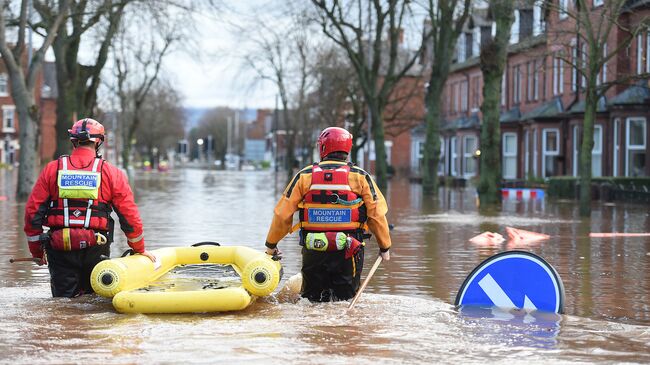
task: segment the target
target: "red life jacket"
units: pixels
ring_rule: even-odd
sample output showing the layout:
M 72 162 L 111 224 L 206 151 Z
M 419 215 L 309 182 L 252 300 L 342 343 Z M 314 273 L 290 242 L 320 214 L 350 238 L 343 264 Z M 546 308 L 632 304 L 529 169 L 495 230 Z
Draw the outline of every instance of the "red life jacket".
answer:
M 366 219 L 365 207 L 362 198 L 350 189 L 348 180 L 351 164 L 343 165 L 321 165 L 315 163 L 312 168 L 311 185 L 309 190 L 299 207 L 300 229 L 311 232 L 337 232 L 354 231 L 364 228 Z
M 56 194 L 52 196 L 49 208 L 47 212 L 47 226 L 54 230 L 62 228 L 84 228 L 102 232 L 106 232 L 112 237 L 113 220 L 109 217 L 112 210 L 110 205 L 107 201 L 103 199 L 101 192 L 101 173 L 104 160 L 100 158 L 95 158 L 93 162 L 87 166 L 79 168 L 72 166 L 68 156 L 61 156 L 58 161 L 58 170 Z M 60 198 L 61 188 L 62 174 L 74 175 L 74 171 L 82 172 L 78 175 L 82 177 L 89 175 L 94 175 L 89 173 L 97 173 L 99 177 L 90 190 L 97 189 L 96 199 L 80 198 Z

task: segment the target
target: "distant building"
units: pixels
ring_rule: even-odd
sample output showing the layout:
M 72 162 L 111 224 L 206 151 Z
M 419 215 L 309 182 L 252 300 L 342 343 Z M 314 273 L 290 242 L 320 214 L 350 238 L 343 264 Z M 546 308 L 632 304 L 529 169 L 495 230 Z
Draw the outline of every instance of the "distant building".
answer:
M 246 126 L 246 135 L 244 141 L 244 160 L 248 163 L 258 163 L 264 161 L 271 161 L 271 157 L 266 154 L 267 150 L 267 142 L 266 138 L 268 133 L 270 133 L 270 127 L 273 111 L 268 109 L 258 109 L 254 120 Z
M 561 58 L 568 54 L 575 59 L 580 53 L 578 42 L 570 31 L 575 26 L 571 17 L 561 16 L 554 10 L 548 11 L 536 5 L 519 5 L 516 14 L 503 83 L 501 120 L 502 146 L 502 174 L 504 179 L 546 178 L 559 175 L 578 176 L 578 161 L 585 104 L 581 88 L 584 82 L 581 75 Z M 439 174 L 459 178 L 470 178 L 477 175 L 480 169 L 475 153 L 479 148 L 483 81 L 478 58 L 481 41 L 493 33 L 492 22 L 486 18 L 486 12 L 479 9 L 473 13 L 458 41 L 455 60 L 444 90 L 441 134 L 442 152 Z M 650 90 L 647 79 L 633 84 L 614 85 L 599 102 L 594 128 L 594 143 L 592 165 L 592 176 L 650 176 L 650 165 L 647 161 L 650 154 L 650 129 L 647 122 L 650 117 Z M 612 82 L 633 74 L 650 73 L 650 32 L 641 32 L 629 47 L 607 62 L 599 77 L 599 82 Z M 423 124 L 411 130 L 411 175 L 420 176 L 425 129 Z M 620 16 L 623 24 L 636 24 L 650 14 L 646 2 L 628 2 L 629 9 Z M 627 36 L 615 26 L 605 47 L 615 50 L 619 40 Z M 592 1 L 594 16 L 602 9 L 603 1 Z M 558 34 L 564 29 L 563 35 L 570 38 L 558 41 Z M 552 36 L 547 29 L 555 30 Z
M 40 140 L 39 153 L 42 163 L 52 160 L 56 145 L 56 133 L 55 129 L 56 117 L 56 100 L 58 96 L 54 63 L 45 62 L 42 69 L 37 78 L 35 90 L 35 100 L 40 109 L 41 116 L 40 125 Z M 17 164 L 21 147 L 19 141 L 19 123 L 14 101 L 10 95 L 10 83 L 5 64 L 0 59 L 0 109 L 2 122 L 0 130 L 0 163 L 10 165 Z

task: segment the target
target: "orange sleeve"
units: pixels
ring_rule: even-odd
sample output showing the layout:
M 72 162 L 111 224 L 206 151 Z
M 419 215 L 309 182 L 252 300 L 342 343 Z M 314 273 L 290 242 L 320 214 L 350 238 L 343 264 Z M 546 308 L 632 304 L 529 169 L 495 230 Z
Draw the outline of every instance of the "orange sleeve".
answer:
M 386 216 L 388 209 L 387 204 L 383 195 L 370 175 L 354 174 L 354 179 L 350 179 L 351 187 L 354 191 L 361 191 L 361 195 L 367 210 L 367 224 L 369 229 L 375 236 L 379 246 L 384 251 L 389 250 L 392 244 L 390 235 L 388 222 Z
M 272 221 L 266 240 L 267 247 L 273 247 L 290 232 L 293 224 L 293 215 L 299 209 L 299 205 L 303 198 L 304 194 L 308 191 L 311 181 L 311 173 L 305 173 L 304 169 L 296 175 L 285 189 L 282 196 L 276 205 L 274 211 L 274 215 Z

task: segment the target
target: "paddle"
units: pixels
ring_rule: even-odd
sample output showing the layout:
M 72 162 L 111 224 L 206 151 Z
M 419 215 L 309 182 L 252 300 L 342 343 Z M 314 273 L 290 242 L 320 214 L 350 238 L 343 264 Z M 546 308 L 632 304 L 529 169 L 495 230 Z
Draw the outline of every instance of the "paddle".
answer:
M 10 258 L 9 262 L 11 263 L 20 262 L 31 262 L 38 263 L 42 260 L 38 258 L 33 258 L 29 257 L 31 258 Z
M 354 306 L 358 300 L 361 294 L 374 274 L 378 267 L 382 261 L 382 257 L 380 256 L 379 256 L 372 267 L 368 274 L 368 275 L 362 284 L 359 290 L 355 296 L 352 300 L 348 308 L 349 312 Z

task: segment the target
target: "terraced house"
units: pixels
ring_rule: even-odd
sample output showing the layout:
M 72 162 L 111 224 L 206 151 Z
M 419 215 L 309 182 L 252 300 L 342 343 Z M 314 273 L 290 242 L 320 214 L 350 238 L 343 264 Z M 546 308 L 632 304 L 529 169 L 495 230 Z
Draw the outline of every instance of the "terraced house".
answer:
M 587 60 L 586 42 L 576 35 L 580 30 L 570 13 L 575 4 L 572 0 L 554 0 L 550 2 L 521 2 L 517 5 L 502 88 L 501 117 L 503 179 L 546 178 L 559 175 L 577 175 L 585 105 L 584 100 L 585 77 L 575 66 Z M 650 116 L 650 90 L 647 77 L 650 73 L 650 30 L 642 29 L 626 47 L 619 47 L 624 39 L 633 35 L 621 28 L 632 29 L 650 16 L 650 0 L 627 1 L 618 21 L 622 28 L 614 26 L 603 46 L 603 53 L 619 50 L 603 66 L 598 77 L 599 85 L 613 84 L 599 100 L 595 123 L 592 168 L 592 176 L 650 176 L 650 165 L 647 161 L 650 152 L 648 120 Z M 480 45 L 496 31 L 485 10 L 474 11 L 458 41 L 454 64 L 446 85 L 441 137 L 442 153 L 439 175 L 468 179 L 480 173 L 477 156 L 481 122 L 482 76 L 479 64 Z M 416 176 L 420 171 L 425 129 L 423 125 L 411 130 L 411 171 Z M 586 0 L 593 15 L 598 16 L 606 0 Z

